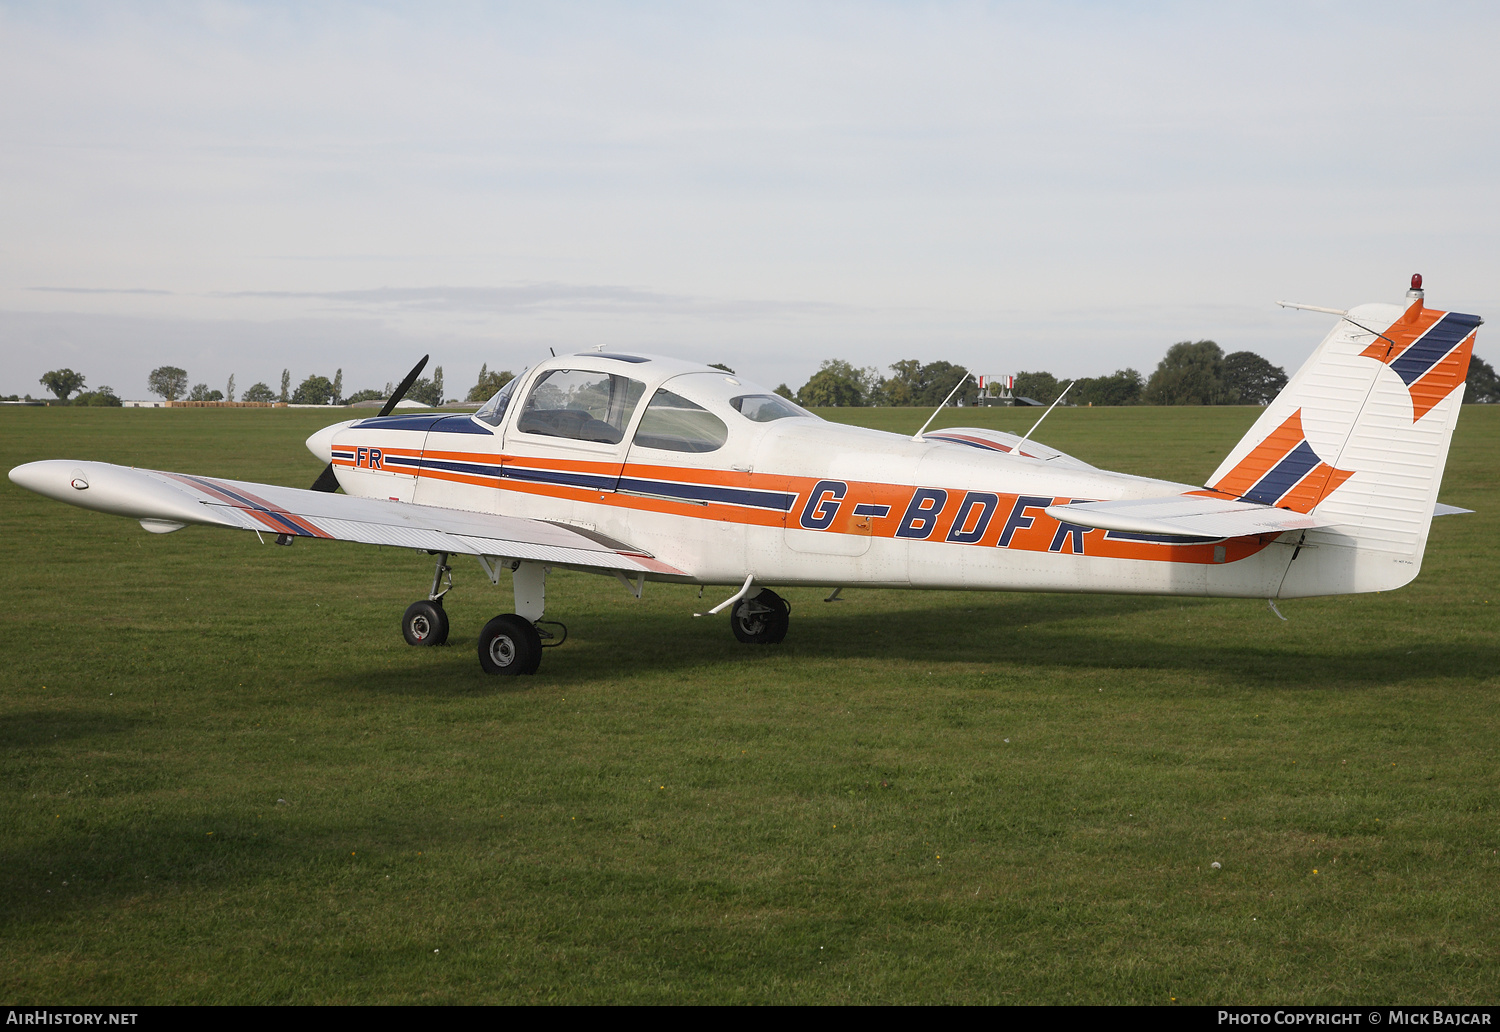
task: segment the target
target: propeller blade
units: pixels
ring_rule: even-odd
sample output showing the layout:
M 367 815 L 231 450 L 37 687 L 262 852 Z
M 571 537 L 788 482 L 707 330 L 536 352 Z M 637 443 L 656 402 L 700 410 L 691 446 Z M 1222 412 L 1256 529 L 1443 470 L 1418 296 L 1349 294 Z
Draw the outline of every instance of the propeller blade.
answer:
M 326 493 L 335 493 L 340 486 L 335 473 L 333 464 L 330 462 L 311 486 L 311 490 Z
M 430 356 L 425 354 L 422 359 L 418 362 L 399 385 L 379 412 L 379 417 L 388 416 L 414 383 L 427 363 Z
M 415 382 L 429 360 L 430 355 L 424 355 L 422 359 L 416 364 L 395 390 L 380 411 L 377 418 L 389 415 L 396 405 L 400 401 Z M 335 473 L 333 464 L 330 462 L 311 486 L 311 490 L 326 493 L 335 493 L 340 486 Z

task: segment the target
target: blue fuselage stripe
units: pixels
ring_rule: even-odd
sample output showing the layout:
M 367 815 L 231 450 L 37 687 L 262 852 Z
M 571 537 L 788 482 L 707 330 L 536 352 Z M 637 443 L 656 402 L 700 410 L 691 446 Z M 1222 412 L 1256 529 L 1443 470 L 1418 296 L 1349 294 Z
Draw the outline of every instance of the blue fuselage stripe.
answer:
M 790 511 L 796 499 L 795 495 L 779 492 L 769 492 L 694 484 L 689 484 L 622 477 L 619 482 L 620 489 L 671 497 L 679 497 L 685 500 L 716 502 L 773 510 L 783 512 Z

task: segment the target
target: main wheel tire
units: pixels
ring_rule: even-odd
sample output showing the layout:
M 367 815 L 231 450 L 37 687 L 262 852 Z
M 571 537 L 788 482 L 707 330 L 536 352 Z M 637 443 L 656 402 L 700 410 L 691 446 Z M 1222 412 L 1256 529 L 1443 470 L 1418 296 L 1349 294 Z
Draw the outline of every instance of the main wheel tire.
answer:
M 788 630 L 790 607 L 784 599 L 769 589 L 763 589 L 752 598 L 743 599 L 733 607 L 731 614 L 731 627 L 735 636 L 740 642 L 750 644 L 777 644 L 783 641 Z
M 478 641 L 478 653 L 481 666 L 486 673 L 510 675 L 533 674 L 538 669 L 542 654 L 541 637 L 532 623 L 515 614 L 506 614 L 493 618 L 481 630 Z
M 407 608 L 402 619 L 402 634 L 407 643 L 413 646 L 437 646 L 445 643 L 449 634 L 449 620 L 441 603 L 423 600 L 414 603 Z

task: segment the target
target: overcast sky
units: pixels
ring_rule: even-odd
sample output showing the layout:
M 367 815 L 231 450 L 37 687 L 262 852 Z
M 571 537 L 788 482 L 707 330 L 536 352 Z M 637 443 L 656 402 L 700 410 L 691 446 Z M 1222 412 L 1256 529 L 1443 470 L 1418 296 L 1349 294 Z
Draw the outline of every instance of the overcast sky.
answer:
M 482 363 L 517 370 L 545 356 L 602 345 L 725 362 L 753 380 L 799 386 L 825 357 L 883 367 L 901 358 L 947 359 L 990 374 L 1045 369 L 1065 377 L 1153 367 L 1172 341 L 1208 337 L 1294 369 L 1327 329 L 1329 317 L 1277 309 L 1279 298 L 1337 307 L 1399 298 L 1412 271 L 1425 273 L 1431 305 L 1497 316 L 1498 7 L 1430 4 L 756 4 L 0 5 L 0 393 L 45 393 L 36 378 L 64 365 L 128 398 L 145 398 L 148 370 L 171 363 L 214 388 L 343 371 L 346 391 L 398 379 L 424 351 L 445 368 L 449 396 L 463 396 Z

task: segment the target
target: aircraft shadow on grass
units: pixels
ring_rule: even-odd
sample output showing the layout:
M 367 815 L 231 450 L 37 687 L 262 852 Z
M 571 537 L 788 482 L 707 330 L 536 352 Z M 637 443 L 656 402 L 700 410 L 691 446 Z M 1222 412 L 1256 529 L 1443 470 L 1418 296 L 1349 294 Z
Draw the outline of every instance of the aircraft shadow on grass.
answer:
M 32 710 L 25 712 L 7 714 L 0 718 L 0 749 L 13 750 L 51 747 L 80 739 L 128 733 L 140 723 L 130 718 L 113 715 L 46 710 Z
M 1485 645 L 1398 640 L 1387 648 L 1352 650 L 1330 640 L 1324 647 L 1277 642 L 1280 630 L 1273 615 L 1253 608 L 1225 615 L 1225 606 L 1256 607 L 1254 602 L 1122 596 L 1012 595 L 999 604 L 975 595 L 963 603 L 873 612 L 801 602 L 794 631 L 781 646 L 740 645 L 716 619 L 685 626 L 673 617 L 593 614 L 584 622 L 588 631 L 560 648 L 540 683 L 578 683 L 721 665 L 777 668 L 780 661 L 835 661 L 862 664 L 970 664 L 995 674 L 1009 669 L 1114 672 L 1127 684 L 1146 672 L 1199 672 L 1204 687 L 1296 688 L 1310 690 L 1363 689 L 1420 680 L 1487 677 L 1500 665 L 1500 651 Z M 536 683 L 483 678 L 444 655 L 438 668 L 418 678 L 405 670 L 349 671 L 329 680 L 356 690 L 418 695 L 449 691 L 526 692 Z M 1157 628 L 1144 638 L 1097 630 L 1098 622 L 1145 617 L 1154 621 L 1173 620 L 1185 608 L 1229 625 L 1227 634 L 1205 634 L 1203 624 L 1177 635 Z M 446 649 L 459 651 L 466 664 L 475 638 L 455 632 Z

